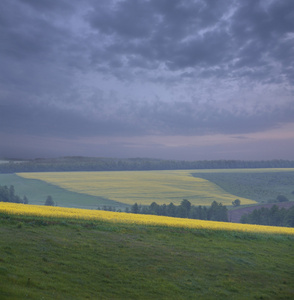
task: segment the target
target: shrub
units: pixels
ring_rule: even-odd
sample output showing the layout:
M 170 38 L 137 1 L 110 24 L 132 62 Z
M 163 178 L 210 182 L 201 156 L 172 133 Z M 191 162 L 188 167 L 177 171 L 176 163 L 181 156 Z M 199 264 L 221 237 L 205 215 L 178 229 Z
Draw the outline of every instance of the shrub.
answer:
M 276 199 L 280 202 L 286 202 L 290 200 L 285 196 L 283 195 L 279 195 L 279 197 L 278 195 Z
M 54 202 L 51 196 L 49 195 L 46 200 L 45 203 L 46 206 L 54 206 Z
M 232 205 L 236 207 L 236 206 L 240 206 L 241 202 L 239 199 L 237 199 L 233 201 L 232 204 Z

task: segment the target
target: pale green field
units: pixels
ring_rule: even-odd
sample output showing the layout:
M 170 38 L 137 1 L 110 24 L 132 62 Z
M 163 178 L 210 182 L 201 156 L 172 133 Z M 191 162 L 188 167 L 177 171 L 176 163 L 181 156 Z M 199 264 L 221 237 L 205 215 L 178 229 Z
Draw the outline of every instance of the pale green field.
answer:
M 187 170 L 187 172 L 192 173 L 268 173 L 287 172 L 294 172 L 294 168 L 255 168 L 239 169 L 235 168 L 237 169 L 207 169 Z
M 290 201 L 294 201 L 294 168 L 271 168 L 269 169 L 237 169 L 215 170 L 200 170 L 194 173 L 193 176 L 202 178 L 214 183 L 222 188 L 226 191 L 237 196 L 255 200 L 262 203 L 272 202 L 276 201 L 279 195 L 283 195 Z
M 149 205 L 153 202 L 160 204 L 168 204 L 172 201 L 175 205 L 179 205 L 183 199 L 187 199 L 194 205 L 209 205 L 214 201 L 220 202 L 224 205 L 231 205 L 233 200 L 240 199 L 243 205 L 247 204 L 255 204 L 256 201 L 236 196 L 226 192 L 221 188 L 215 184 L 205 179 L 192 177 L 191 173 L 199 172 L 199 170 L 172 170 L 170 171 L 121 171 L 99 172 L 59 172 L 25 173 L 16 174 L 24 178 L 37 179 L 50 183 L 71 191 L 96 196 L 103 197 L 112 200 L 132 205 L 136 202 L 142 205 Z M 211 172 L 218 170 L 208 170 Z

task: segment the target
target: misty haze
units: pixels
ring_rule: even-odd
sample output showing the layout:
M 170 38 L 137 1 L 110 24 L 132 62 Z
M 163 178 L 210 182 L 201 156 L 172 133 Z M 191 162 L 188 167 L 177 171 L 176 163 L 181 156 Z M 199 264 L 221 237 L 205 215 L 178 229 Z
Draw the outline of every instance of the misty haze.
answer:
M 23 299 L 38 300 L 131 299 L 218 299 L 293 299 L 294 287 L 294 84 L 294 0 L 0 0 L 0 300 Z

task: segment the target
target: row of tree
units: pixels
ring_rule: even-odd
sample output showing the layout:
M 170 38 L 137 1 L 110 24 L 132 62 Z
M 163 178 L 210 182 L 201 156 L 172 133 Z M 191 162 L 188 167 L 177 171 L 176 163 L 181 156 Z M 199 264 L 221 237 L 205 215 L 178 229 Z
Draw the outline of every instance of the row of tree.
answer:
M 4 202 L 19 203 L 28 204 L 28 200 L 26 196 L 25 196 L 22 198 L 15 194 L 15 190 L 13 185 L 12 184 L 9 188 L 6 186 L 0 186 L 0 202 Z
M 9 189 L 7 186 L 0 186 L 0 202 L 6 202 L 15 203 L 28 204 L 29 202 L 27 197 L 25 196 L 22 198 L 19 196 L 15 194 L 15 189 L 13 185 L 10 185 Z M 49 195 L 46 199 L 44 205 L 49 206 L 54 206 L 55 204 L 52 198 L 53 197 Z
M 262 225 L 281 226 L 294 227 L 294 206 L 293 206 L 289 209 L 281 208 L 281 209 L 276 205 L 274 205 L 270 208 L 263 207 L 259 209 L 255 209 L 252 213 L 246 214 L 244 214 L 241 218 L 241 223 L 254 224 Z
M 173 203 L 160 205 L 154 202 L 149 206 L 143 206 L 136 203 L 125 211 L 138 214 L 148 214 L 175 217 L 219 221 L 228 221 L 228 209 L 220 203 L 213 201 L 210 207 L 202 206 L 193 206 L 187 199 L 183 199 L 180 205 L 174 205 Z M 259 209 L 255 209 L 252 213 L 244 214 L 241 218 L 241 223 L 278 226 L 283 226 L 294 227 L 294 205 L 290 209 L 280 208 L 276 205 L 274 205 L 270 208 L 263 207 Z M 0 186 L 0 202 L 7 202 L 28 204 L 28 200 L 26 196 L 22 198 L 15 194 L 15 190 L 13 184 L 9 188 L 6 186 Z M 48 206 L 54 206 L 55 204 L 51 196 L 49 194 L 44 204 Z M 236 199 L 232 204 L 235 206 L 240 206 L 240 200 Z M 286 201 L 284 198 L 280 198 L 280 202 Z M 106 210 L 115 210 L 110 208 Z
M 228 212 L 226 206 L 223 206 L 222 203 L 218 203 L 215 201 L 213 201 L 210 207 L 202 206 L 193 206 L 187 199 L 183 199 L 180 205 L 174 205 L 173 203 L 160 205 L 154 202 L 149 206 L 142 206 L 135 203 L 131 208 L 131 213 L 142 214 L 147 214 L 176 217 L 196 219 L 205 220 L 224 221 L 228 221 Z
M 0 164 L 0 173 L 32 172 L 53 171 L 100 171 L 123 170 L 165 170 L 188 169 L 217 169 L 240 168 L 294 168 L 294 161 L 286 160 L 253 161 L 229 160 L 216 160 L 194 161 L 188 161 L 168 160 L 145 158 L 126 158 L 126 159 L 90 157 L 60 157 L 62 158 L 46 159 L 37 159 L 22 161 L 10 160 L 9 162 Z

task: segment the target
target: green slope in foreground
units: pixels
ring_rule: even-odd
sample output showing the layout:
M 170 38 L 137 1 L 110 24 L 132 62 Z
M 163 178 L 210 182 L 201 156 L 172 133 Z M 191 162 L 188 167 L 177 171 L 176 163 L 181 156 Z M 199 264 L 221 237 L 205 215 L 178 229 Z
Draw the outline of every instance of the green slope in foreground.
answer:
M 62 220 L 48 223 L 46 219 L 18 218 L 1 215 L 0 220 L 0 299 L 6 300 L 21 299 L 141 299 L 287 299 L 293 299 L 294 285 L 293 237 L 283 236 L 248 234 L 232 232 L 219 232 L 200 230 L 190 230 L 145 226 L 112 224 L 105 222 L 71 222 Z

